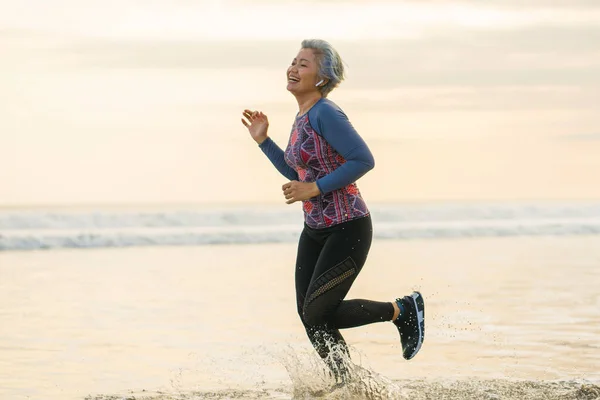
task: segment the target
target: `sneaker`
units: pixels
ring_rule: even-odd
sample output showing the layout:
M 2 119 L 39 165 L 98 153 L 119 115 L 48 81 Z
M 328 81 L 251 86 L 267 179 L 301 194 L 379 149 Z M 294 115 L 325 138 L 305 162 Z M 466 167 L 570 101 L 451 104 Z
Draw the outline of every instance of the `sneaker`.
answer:
M 412 359 L 420 349 L 424 340 L 425 327 L 424 324 L 424 302 L 423 297 L 418 291 L 414 291 L 411 296 L 396 299 L 396 302 L 402 304 L 404 311 L 397 319 L 393 321 L 399 331 L 403 352 L 403 357 L 408 360 Z

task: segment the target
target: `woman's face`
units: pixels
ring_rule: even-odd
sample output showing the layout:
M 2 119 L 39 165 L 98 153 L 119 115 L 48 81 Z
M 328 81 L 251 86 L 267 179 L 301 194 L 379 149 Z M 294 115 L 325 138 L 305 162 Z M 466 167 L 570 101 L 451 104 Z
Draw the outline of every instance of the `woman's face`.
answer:
M 308 93 L 312 91 L 318 91 L 318 87 L 316 85 L 318 82 L 318 68 L 315 54 L 312 49 L 301 49 L 297 55 L 292 61 L 291 65 L 287 70 L 287 90 L 296 95 Z

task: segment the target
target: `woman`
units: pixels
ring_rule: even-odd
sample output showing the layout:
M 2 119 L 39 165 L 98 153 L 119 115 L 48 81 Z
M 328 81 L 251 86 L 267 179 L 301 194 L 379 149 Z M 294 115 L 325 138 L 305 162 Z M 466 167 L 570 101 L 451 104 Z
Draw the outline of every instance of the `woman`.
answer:
M 299 51 L 287 71 L 287 90 L 295 96 L 299 108 L 285 153 L 268 136 L 268 118 L 263 112 L 244 110 L 242 122 L 248 129 L 251 136 L 281 174 L 290 180 L 282 188 L 287 204 L 302 201 L 304 214 L 304 227 L 299 240 L 295 276 L 298 312 L 311 342 L 319 354 L 337 375 L 343 367 L 342 355 L 349 355 L 347 346 L 339 330 L 384 321 L 392 321 L 399 330 L 404 359 L 413 359 L 424 341 L 424 301 L 419 291 L 390 302 L 380 302 L 360 299 L 343 301 L 366 260 L 372 239 L 372 229 L 370 213 L 355 182 L 374 166 L 374 159 L 366 144 L 353 127 L 342 110 L 326 97 L 344 79 L 344 69 L 340 55 L 324 40 L 304 40 Z

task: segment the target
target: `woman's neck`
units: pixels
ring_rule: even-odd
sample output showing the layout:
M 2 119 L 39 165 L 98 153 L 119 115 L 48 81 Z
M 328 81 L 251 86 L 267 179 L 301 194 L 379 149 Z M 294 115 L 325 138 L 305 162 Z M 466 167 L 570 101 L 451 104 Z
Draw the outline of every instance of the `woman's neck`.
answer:
M 317 92 L 316 94 L 311 93 L 301 97 L 297 97 L 297 100 L 299 108 L 299 115 L 303 115 L 307 113 L 322 97 L 321 93 Z

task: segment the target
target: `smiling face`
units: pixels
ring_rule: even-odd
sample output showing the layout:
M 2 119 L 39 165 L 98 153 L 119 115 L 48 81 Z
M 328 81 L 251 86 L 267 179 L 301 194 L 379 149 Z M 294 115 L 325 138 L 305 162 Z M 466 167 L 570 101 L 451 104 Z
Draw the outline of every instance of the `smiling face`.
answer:
M 316 57 L 312 49 L 302 48 L 292 62 L 287 71 L 287 90 L 295 95 L 304 94 L 312 92 L 318 92 L 319 88 L 315 85 L 319 82 L 318 73 L 318 66 Z

